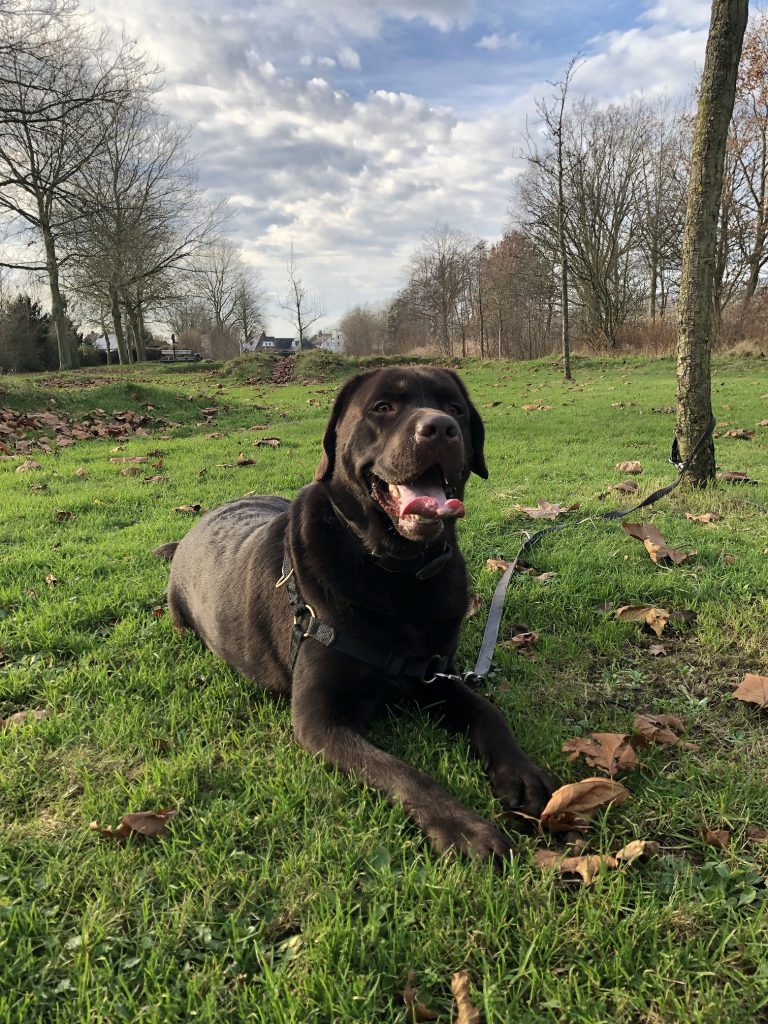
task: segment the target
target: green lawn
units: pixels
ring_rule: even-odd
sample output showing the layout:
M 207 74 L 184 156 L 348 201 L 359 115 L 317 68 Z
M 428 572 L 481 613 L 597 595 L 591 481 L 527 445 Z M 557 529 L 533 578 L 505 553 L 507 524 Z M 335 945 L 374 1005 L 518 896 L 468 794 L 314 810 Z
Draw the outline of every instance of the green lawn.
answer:
M 149 412 L 149 434 L 125 440 L 81 440 L 56 454 L 30 452 L 43 469 L 17 473 L 21 459 L 0 460 L 0 718 L 25 709 L 49 709 L 51 716 L 0 730 L 0 1024 L 7 1022 L 407 1022 L 402 990 L 412 969 L 420 998 L 446 1022 L 456 1019 L 449 983 L 454 971 L 468 969 L 473 1000 L 487 1022 L 574 1024 L 742 1024 L 768 1021 L 768 899 L 760 877 L 768 873 L 768 844 L 748 841 L 747 826 L 768 827 L 767 713 L 729 696 L 745 672 L 768 674 L 768 432 L 768 374 L 762 362 L 718 360 L 713 376 L 717 419 L 757 432 L 751 441 L 717 438 L 720 469 L 745 471 L 760 484 L 674 494 L 638 518 L 654 521 L 672 547 L 699 554 L 679 567 L 661 568 L 617 524 L 592 523 L 545 538 L 529 559 L 550 581 L 517 576 L 509 589 L 502 640 L 518 622 L 541 634 L 533 657 L 501 648 L 486 692 L 508 715 L 523 746 L 564 783 L 600 773 L 561 753 L 563 740 L 591 731 L 630 732 L 635 712 L 671 712 L 683 718 L 699 751 L 654 748 L 641 754 L 645 768 L 623 778 L 632 798 L 599 819 L 589 834 L 593 852 L 609 852 L 638 837 L 660 842 L 660 855 L 580 886 L 533 866 L 534 850 L 553 841 L 520 835 L 515 862 L 500 876 L 455 856 L 434 856 L 400 810 L 323 765 L 292 742 L 289 708 L 258 691 L 188 636 L 175 634 L 162 607 L 168 567 L 151 557 L 154 546 L 181 536 L 196 518 L 173 507 L 198 502 L 208 508 L 249 491 L 292 495 L 311 479 L 337 378 L 271 387 L 208 366 L 86 370 L 51 377 L 0 377 L 0 409 L 67 412 L 79 419 L 91 410 Z M 640 497 L 675 476 L 667 460 L 675 416 L 651 410 L 674 403 L 674 366 L 669 360 L 579 361 L 570 388 L 551 364 L 466 364 L 462 374 L 487 423 L 489 480 L 470 482 L 460 537 L 482 611 L 467 623 L 460 653 L 470 667 L 498 573 L 484 568 L 487 557 L 513 556 L 523 530 L 537 525 L 511 509 L 541 499 L 583 506 L 579 516 L 631 503 L 608 487 L 626 478 L 613 469 L 622 459 L 641 461 Z M 375 741 L 421 767 L 482 814 L 502 818 L 480 770 L 464 748 L 423 717 L 409 713 L 376 724 Z M 178 807 L 166 840 L 109 841 L 88 828 L 91 821 L 116 826 L 124 812 Z M 670 623 L 662 639 L 667 656 L 651 656 L 652 634 L 603 610 L 606 603 L 695 609 L 695 624 Z M 726 852 L 703 843 L 701 824 L 732 832 Z M 131 477 L 109 458 L 155 454 Z M 686 520 L 684 513 L 716 512 L 722 519 L 712 528 Z M 279 437 L 280 448 L 252 445 L 259 437 Z

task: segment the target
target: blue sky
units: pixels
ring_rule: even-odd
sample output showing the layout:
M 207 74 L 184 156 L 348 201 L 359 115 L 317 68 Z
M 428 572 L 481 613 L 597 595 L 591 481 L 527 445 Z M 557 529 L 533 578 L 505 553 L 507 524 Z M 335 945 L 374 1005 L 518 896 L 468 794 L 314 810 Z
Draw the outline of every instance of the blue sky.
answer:
M 387 299 L 402 285 L 410 253 L 433 223 L 444 222 L 493 241 L 503 232 L 521 161 L 525 124 L 535 122 L 535 99 L 548 95 L 576 52 L 585 58 L 573 88 L 608 103 L 640 95 L 689 95 L 703 62 L 710 3 L 693 0 L 670 2 L 447 0 L 260 0 L 250 3 L 222 0 L 134 0 L 129 8 L 120 0 L 94 0 L 94 17 L 120 32 L 124 26 L 164 68 L 163 104 L 175 117 L 192 125 L 191 147 L 198 157 L 201 181 L 213 197 L 230 196 L 232 214 L 227 230 L 261 274 L 271 298 L 269 326 L 277 334 L 290 332 L 278 303 L 287 290 L 286 263 L 292 240 L 299 269 L 307 287 L 325 296 L 326 326 L 334 326 L 350 305 Z

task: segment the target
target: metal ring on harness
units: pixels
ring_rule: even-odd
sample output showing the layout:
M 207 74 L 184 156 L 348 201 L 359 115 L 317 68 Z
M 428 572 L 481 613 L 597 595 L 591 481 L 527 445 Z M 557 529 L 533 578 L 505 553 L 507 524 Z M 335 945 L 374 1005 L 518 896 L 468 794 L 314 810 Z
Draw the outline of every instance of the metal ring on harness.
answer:
M 294 614 L 294 626 L 300 625 L 300 620 L 303 616 L 304 612 L 309 612 L 310 616 L 310 621 L 317 618 L 314 610 L 312 606 L 306 604 Z M 304 631 L 303 638 L 307 638 L 311 635 Z
M 440 655 L 433 655 L 428 662 L 424 672 L 424 677 L 422 681 L 427 685 L 436 681 L 438 677 L 437 669 L 441 666 L 445 659 Z M 426 675 L 431 671 L 431 675 Z

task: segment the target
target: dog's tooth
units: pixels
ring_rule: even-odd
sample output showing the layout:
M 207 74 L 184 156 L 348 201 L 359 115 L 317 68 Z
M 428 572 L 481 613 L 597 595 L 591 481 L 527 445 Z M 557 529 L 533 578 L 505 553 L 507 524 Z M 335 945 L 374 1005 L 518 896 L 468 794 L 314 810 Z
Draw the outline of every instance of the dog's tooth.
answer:
M 390 483 L 388 486 L 390 494 L 395 498 L 400 498 L 400 493 L 399 488 L 396 484 Z

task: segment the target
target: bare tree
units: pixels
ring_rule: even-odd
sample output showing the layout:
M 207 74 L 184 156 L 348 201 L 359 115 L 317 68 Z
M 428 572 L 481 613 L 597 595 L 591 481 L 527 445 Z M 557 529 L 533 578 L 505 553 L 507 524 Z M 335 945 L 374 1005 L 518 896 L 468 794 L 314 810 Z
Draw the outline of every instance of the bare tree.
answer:
M 346 312 L 340 323 L 340 330 L 344 338 L 344 354 L 363 356 L 385 351 L 387 344 L 387 316 L 385 310 L 377 309 L 369 305 L 357 305 Z
M 581 65 L 578 53 L 571 59 L 562 80 L 551 84 L 558 92 L 549 100 L 543 99 L 536 101 L 536 110 L 544 127 L 546 140 L 553 151 L 551 155 L 545 156 L 540 155 L 528 134 L 529 150 L 528 159 L 546 173 L 554 176 L 556 184 L 556 196 L 555 217 L 560 286 L 561 322 L 561 347 L 564 376 L 566 380 L 572 380 L 569 308 L 569 260 L 567 240 L 565 183 L 569 168 L 569 155 L 566 150 L 565 133 L 565 110 L 568 91 L 572 80 Z
M 734 102 L 739 61 L 748 15 L 748 0 L 713 0 L 712 12 L 694 134 L 684 235 L 680 293 L 677 365 L 677 389 L 678 411 L 676 432 L 682 455 L 692 454 L 694 446 L 707 427 L 711 418 L 711 351 L 713 264 L 718 210 L 722 188 L 725 149 Z M 697 453 L 686 475 L 688 482 L 700 487 L 715 477 L 714 443 L 711 439 Z
M 304 284 L 297 267 L 295 258 L 293 241 L 291 242 L 289 259 L 287 265 L 287 271 L 289 282 L 289 289 L 285 298 L 280 302 L 280 306 L 285 312 L 289 321 L 298 332 L 299 350 L 303 349 L 308 330 L 324 316 L 326 312 L 324 303 L 320 296 L 309 292 Z
M 46 271 L 51 292 L 51 312 L 62 369 L 73 366 L 73 354 L 67 333 L 66 304 L 60 281 L 61 263 L 58 240 L 64 224 L 71 220 L 74 179 L 101 148 L 103 138 L 99 130 L 99 116 L 104 105 L 115 101 L 124 94 L 126 77 L 135 74 L 137 61 L 131 45 L 125 42 L 111 58 L 106 33 L 96 38 L 70 5 L 54 1 L 39 7 L 12 4 L 0 14 L 0 24 L 5 40 L 0 52 L 0 206 L 13 225 L 17 244 L 29 231 L 42 248 L 42 259 L 34 263 L 5 256 L 5 266 Z M 101 54 L 98 60 L 87 55 Z
M 429 336 L 437 342 L 442 353 L 449 355 L 453 354 L 455 334 L 460 333 L 460 306 L 467 289 L 470 257 L 475 241 L 464 232 L 442 224 L 435 224 L 425 235 L 421 244 L 411 258 L 409 282 L 409 297 L 414 312 L 426 326 Z

